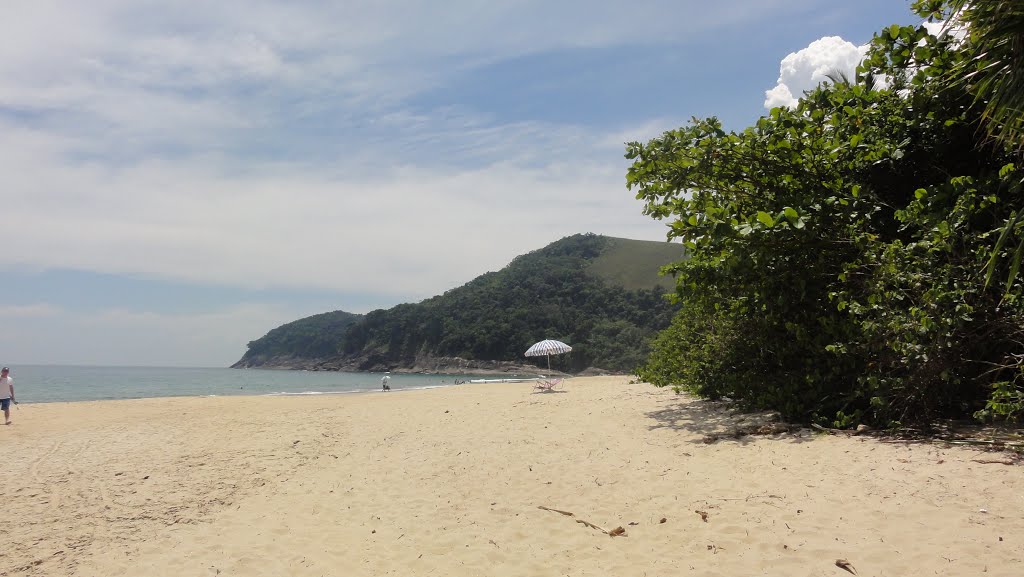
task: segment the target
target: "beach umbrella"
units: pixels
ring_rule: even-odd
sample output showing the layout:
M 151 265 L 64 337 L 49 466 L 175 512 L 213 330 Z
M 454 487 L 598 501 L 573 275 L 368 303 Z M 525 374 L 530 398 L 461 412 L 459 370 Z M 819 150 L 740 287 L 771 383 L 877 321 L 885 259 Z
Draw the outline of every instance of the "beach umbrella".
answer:
M 548 365 L 548 369 L 551 370 L 550 361 L 551 354 L 563 354 L 571 351 L 572 347 L 560 341 L 554 340 L 543 340 L 533 345 L 525 352 L 525 356 L 530 357 L 543 356 L 547 356 Z

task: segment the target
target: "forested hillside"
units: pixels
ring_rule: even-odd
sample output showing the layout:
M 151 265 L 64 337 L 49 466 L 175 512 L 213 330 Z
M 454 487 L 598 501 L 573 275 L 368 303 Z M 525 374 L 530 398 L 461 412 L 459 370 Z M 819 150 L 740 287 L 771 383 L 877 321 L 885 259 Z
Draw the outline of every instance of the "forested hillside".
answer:
M 572 354 L 552 360 L 556 368 L 570 373 L 590 367 L 621 371 L 632 371 L 647 357 L 651 335 L 667 326 L 676 309 L 663 297 L 670 283 L 658 275 L 659 268 L 684 256 L 680 244 L 636 241 L 587 234 L 567 237 L 544 248 L 519 257 L 502 270 L 485 274 L 464 285 L 419 303 L 370 312 L 341 331 L 324 331 L 322 315 L 290 323 L 249 344 L 249 351 L 236 366 L 259 366 L 254 360 L 269 350 L 290 355 L 293 367 L 352 370 L 412 369 L 438 359 L 462 359 L 472 361 L 503 361 L 530 362 L 522 354 L 532 343 L 547 338 L 562 340 L 574 346 Z M 281 337 L 318 334 L 315 347 L 301 339 Z M 294 362 L 306 357 L 316 359 L 315 363 Z M 322 354 L 333 347 L 333 356 Z
M 335 311 L 311 316 L 288 323 L 272 330 L 266 335 L 248 344 L 248 349 L 244 357 L 234 366 L 241 367 L 286 364 L 295 359 L 311 360 L 331 358 L 337 354 L 337 345 L 352 324 L 362 319 L 363 315 L 355 314 L 342 311 Z
M 838 78 L 805 95 L 794 109 L 777 108 L 743 132 L 726 132 L 715 118 L 699 120 L 647 142 L 628 144 L 629 182 L 654 218 L 670 220 L 672 234 L 689 248 L 693 258 L 675 267 L 683 313 L 657 338 L 655 351 L 639 375 L 654 384 L 681 387 L 708 398 L 731 397 L 752 407 L 780 409 L 787 418 L 843 427 L 864 423 L 888 426 L 928 423 L 938 418 L 1016 419 L 1024 412 L 1024 289 L 1020 267 L 1024 244 L 1024 173 L 1021 169 L 1024 54 L 1019 50 L 1024 11 L 1013 2 L 916 1 L 920 16 L 948 23 L 943 33 L 923 26 L 890 26 L 877 35 L 855 78 Z

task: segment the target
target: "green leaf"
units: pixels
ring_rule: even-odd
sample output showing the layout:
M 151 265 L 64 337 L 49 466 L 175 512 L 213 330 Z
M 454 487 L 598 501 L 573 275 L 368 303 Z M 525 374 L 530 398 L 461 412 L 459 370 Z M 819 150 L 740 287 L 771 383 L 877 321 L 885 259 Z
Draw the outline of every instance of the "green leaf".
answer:
M 1004 227 L 999 238 L 991 252 L 987 267 L 985 285 L 985 289 L 989 286 L 993 277 L 1000 253 L 1008 238 L 1016 226 L 1016 223 L 1024 217 L 1024 210 L 1019 213 L 1012 211 L 1007 223 Z
M 756 217 L 758 221 L 759 221 L 767 227 L 770 228 L 774 227 L 775 223 L 774 219 L 768 213 L 763 211 L 759 211 Z
M 923 198 L 927 195 L 927 190 L 923 188 L 918 188 L 920 189 L 915 190 L 915 197 L 917 200 L 921 200 Z
M 1011 266 L 1010 272 L 1009 272 L 1005 288 L 1005 295 L 1010 295 L 1014 282 L 1019 271 L 1022 259 L 1024 256 L 1024 239 L 1022 239 L 1014 254 Z

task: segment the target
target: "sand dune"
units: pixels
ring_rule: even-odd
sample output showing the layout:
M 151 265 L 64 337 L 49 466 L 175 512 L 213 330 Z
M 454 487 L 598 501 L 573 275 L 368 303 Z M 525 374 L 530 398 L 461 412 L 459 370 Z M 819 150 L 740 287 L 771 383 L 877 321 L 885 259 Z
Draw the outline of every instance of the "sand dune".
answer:
M 13 413 L 15 424 L 0 430 L 5 459 L 0 477 L 6 496 L 0 576 L 104 576 L 619 575 L 849 575 L 835 560 L 847 559 L 858 575 L 1024 575 L 1024 466 L 977 462 L 1004 459 L 1002 455 L 931 444 L 886 443 L 873 439 L 802 434 L 745 437 L 704 444 L 704 436 L 734 426 L 731 419 L 702 403 L 617 376 L 567 380 L 562 393 L 532 394 L 527 384 L 484 384 L 419 391 L 314 397 L 194 398 L 28 405 Z M 610 537 L 575 520 L 581 519 L 605 529 L 625 528 L 626 536 Z M 573 512 L 571 518 L 538 506 Z

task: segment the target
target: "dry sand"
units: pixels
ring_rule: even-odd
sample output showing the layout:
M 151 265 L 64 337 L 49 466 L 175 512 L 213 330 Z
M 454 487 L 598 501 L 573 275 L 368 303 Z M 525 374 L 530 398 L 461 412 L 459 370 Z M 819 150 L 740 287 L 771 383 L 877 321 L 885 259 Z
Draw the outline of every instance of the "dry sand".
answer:
M 312 397 L 193 398 L 22 405 L 12 426 L 0 429 L 4 459 L 0 480 L 5 499 L 0 536 L 0 576 L 258 576 L 699 575 L 849 575 L 835 560 L 847 559 L 859 576 L 1024 575 L 1024 466 L 977 462 L 1008 459 L 1006 455 L 932 444 L 885 443 L 875 439 L 798 434 L 702 442 L 704 435 L 733 426 L 729 418 L 704 404 L 616 376 L 567 380 L 561 393 L 531 394 L 530 384 L 486 384 L 417 391 Z M 578 517 L 606 529 L 624 526 L 627 536 L 611 537 L 575 521 Z M 574 512 L 572 518 L 537 506 Z

